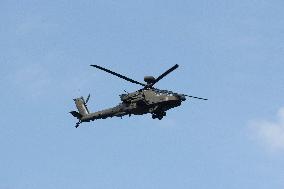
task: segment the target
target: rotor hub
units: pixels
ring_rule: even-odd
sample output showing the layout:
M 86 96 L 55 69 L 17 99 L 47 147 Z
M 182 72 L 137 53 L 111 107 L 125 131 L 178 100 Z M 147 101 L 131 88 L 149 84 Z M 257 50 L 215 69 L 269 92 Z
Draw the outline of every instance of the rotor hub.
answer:
M 151 76 L 146 76 L 145 75 L 144 80 L 147 84 L 151 84 L 155 82 L 156 78 L 155 80 L 155 77 Z

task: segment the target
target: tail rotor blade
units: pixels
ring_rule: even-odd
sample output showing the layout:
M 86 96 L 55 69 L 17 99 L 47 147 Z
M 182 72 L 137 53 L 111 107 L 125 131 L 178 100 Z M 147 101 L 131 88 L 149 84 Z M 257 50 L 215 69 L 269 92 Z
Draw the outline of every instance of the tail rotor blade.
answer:
M 90 98 L 90 94 L 89 94 L 86 99 L 86 104 L 87 104 Z

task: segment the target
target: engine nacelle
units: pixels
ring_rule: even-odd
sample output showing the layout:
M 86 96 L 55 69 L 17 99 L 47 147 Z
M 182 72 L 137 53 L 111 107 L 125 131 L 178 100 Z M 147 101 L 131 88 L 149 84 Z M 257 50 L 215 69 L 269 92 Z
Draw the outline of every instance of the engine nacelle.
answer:
M 120 96 L 119 94 L 121 101 L 125 101 L 124 102 L 128 100 L 129 98 L 128 94 L 121 94 Z

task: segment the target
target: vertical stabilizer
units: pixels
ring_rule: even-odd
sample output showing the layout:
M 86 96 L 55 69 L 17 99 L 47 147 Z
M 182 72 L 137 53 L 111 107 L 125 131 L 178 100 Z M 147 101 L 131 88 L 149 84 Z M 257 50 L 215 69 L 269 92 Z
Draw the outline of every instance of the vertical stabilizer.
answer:
M 84 116 L 90 113 L 89 112 L 89 111 L 86 105 L 85 101 L 83 97 L 78 98 L 74 99 L 76 106 L 79 112 L 82 116 Z

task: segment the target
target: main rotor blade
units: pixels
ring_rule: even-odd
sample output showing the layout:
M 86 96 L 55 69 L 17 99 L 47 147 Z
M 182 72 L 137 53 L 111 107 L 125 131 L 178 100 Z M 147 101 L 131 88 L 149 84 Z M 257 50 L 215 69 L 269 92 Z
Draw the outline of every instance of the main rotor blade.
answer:
M 209 100 L 204 98 L 192 96 L 188 95 L 183 95 L 191 98 L 194 98 L 202 100 Z
M 89 65 L 99 69 L 114 75 L 127 81 L 137 84 L 144 86 L 145 86 L 147 85 L 134 80 L 122 75 L 107 69 L 97 65 Z
M 154 82 L 149 86 L 151 87 L 163 78 L 170 73 L 179 67 L 179 65 L 177 64 L 175 65 L 169 69 L 154 80 L 156 81 Z

